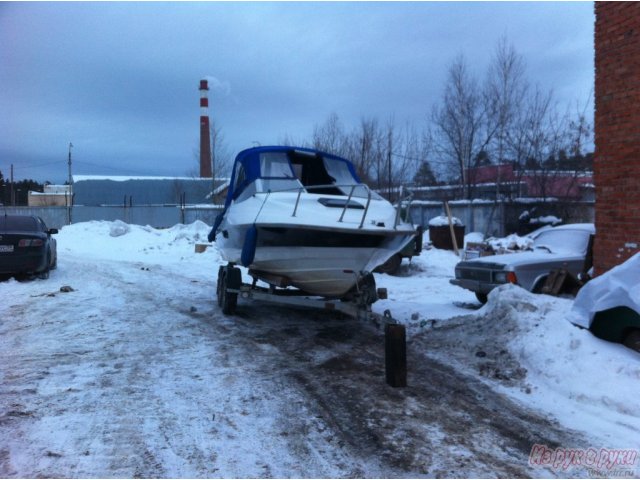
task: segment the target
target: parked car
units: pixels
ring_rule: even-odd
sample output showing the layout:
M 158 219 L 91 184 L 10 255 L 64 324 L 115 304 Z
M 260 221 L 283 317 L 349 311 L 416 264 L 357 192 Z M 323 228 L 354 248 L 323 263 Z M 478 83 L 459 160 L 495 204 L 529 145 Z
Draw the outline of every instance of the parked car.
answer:
M 57 265 L 57 244 L 52 235 L 58 233 L 58 229 L 48 229 L 43 220 L 36 216 L 10 215 L 0 215 L 0 275 L 36 274 L 43 278 L 47 278 L 51 269 L 55 269 Z
M 594 224 L 570 224 L 551 228 L 540 232 L 535 238 L 530 249 L 522 252 L 482 257 L 458 263 L 455 268 L 455 279 L 450 280 L 451 283 L 474 292 L 481 303 L 486 303 L 488 293 L 501 284 L 510 283 L 516 284 L 534 293 L 540 292 L 550 272 L 557 269 L 564 269 L 576 276 L 584 272 L 591 236 L 595 234 Z
M 640 254 L 636 254 L 623 263 L 600 275 L 589 282 L 579 291 L 568 317 L 571 322 L 583 328 L 587 328 L 597 337 L 612 342 L 619 342 L 630 348 L 640 352 Z

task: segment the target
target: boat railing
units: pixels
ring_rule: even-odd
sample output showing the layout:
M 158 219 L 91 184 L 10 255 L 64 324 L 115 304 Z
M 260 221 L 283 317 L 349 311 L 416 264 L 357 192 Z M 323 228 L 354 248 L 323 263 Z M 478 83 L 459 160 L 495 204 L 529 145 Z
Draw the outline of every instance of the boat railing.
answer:
M 347 211 L 352 205 L 351 201 L 355 193 L 358 188 L 364 189 L 366 193 L 366 202 L 360 218 L 358 229 L 363 228 L 369 209 L 373 195 L 373 193 L 367 184 L 327 184 L 323 185 L 311 185 L 285 189 L 269 190 L 268 193 L 279 192 L 297 192 L 296 199 L 291 216 L 296 217 L 302 194 L 307 192 L 311 192 L 315 189 L 339 188 L 350 191 L 339 215 L 337 222 L 342 223 Z M 399 201 L 396 209 L 396 213 L 394 223 L 394 229 L 397 229 L 401 216 L 401 211 L 403 203 L 411 199 L 412 195 L 410 191 L 406 198 Z M 266 203 L 268 196 L 263 200 Z M 401 198 L 403 193 L 401 189 Z
M 396 207 L 396 215 L 394 225 L 394 229 L 396 229 L 398 225 L 401 215 L 402 208 L 406 205 L 405 210 L 406 211 L 405 215 L 404 222 L 408 222 L 410 214 L 411 204 L 413 200 L 413 193 L 410 189 L 406 189 L 406 195 L 403 199 L 403 195 L 405 191 L 404 186 L 401 185 L 400 188 L 398 199 Z
M 300 187 L 290 190 L 297 191 L 297 196 L 292 215 L 295 218 L 302 193 L 316 189 L 331 188 L 349 188 L 349 194 L 337 222 L 343 222 L 345 214 L 350 205 L 356 188 L 364 188 L 367 194 L 367 198 L 359 226 L 358 228 L 362 228 L 364 224 L 365 219 L 368 212 L 372 197 L 372 190 L 365 184 L 328 184 L 324 185 L 316 185 Z

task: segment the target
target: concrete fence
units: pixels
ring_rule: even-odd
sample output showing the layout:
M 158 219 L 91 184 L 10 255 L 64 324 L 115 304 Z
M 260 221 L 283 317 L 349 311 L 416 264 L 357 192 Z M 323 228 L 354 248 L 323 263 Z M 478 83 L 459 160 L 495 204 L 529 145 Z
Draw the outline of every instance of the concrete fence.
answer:
M 479 232 L 487 236 L 501 237 L 511 233 L 525 234 L 545 224 L 549 217 L 555 217 L 565 224 L 572 223 L 594 223 L 594 202 L 529 201 L 524 199 L 520 201 L 505 202 L 485 201 L 449 201 L 452 216 L 457 217 L 465 226 L 465 233 Z M 430 219 L 445 214 L 444 202 L 428 201 L 417 201 L 412 203 L 410 210 L 411 218 L 413 222 L 427 228 Z
M 594 223 L 594 202 L 531 202 L 527 201 L 511 202 L 477 201 L 453 201 L 449 202 L 452 215 L 460 219 L 465 226 L 465 233 L 478 232 L 493 236 L 504 236 L 511 233 L 525 234 L 541 224 L 527 220 L 555 216 L 564 223 Z M 32 215 L 40 216 L 50 228 L 60 228 L 65 225 L 95 220 L 113 221 L 118 220 L 131 224 L 148 225 L 157 228 L 167 228 L 179 223 L 190 224 L 198 219 L 212 226 L 216 217 L 222 210 L 222 206 L 134 206 L 130 207 L 118 206 L 29 207 L 0 207 L 0 213 Z M 411 204 L 410 213 L 413 222 L 427 228 L 430 219 L 444 214 L 444 206 L 442 202 L 430 201 L 416 201 Z
M 134 206 L 130 207 L 116 206 L 75 206 L 71 208 L 63 207 L 0 207 L 0 213 L 40 216 L 50 228 L 60 228 L 71 223 L 76 223 L 96 220 L 111 221 L 120 220 L 126 223 L 141 225 L 149 225 L 155 228 L 167 228 L 180 223 L 187 224 L 200 220 L 212 226 L 215 218 L 222 210 L 222 206 L 211 206 Z

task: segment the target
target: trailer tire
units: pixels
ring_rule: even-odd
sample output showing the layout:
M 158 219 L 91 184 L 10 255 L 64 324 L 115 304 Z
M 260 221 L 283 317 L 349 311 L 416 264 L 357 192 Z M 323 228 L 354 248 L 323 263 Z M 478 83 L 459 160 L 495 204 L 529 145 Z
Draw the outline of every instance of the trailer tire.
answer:
M 376 302 L 378 299 L 375 279 L 373 273 L 368 273 L 360 279 L 360 286 L 362 298 L 362 303 L 365 305 L 370 305 Z
M 377 272 L 383 273 L 391 275 L 395 274 L 399 269 L 402 262 L 402 257 L 398 252 L 392 256 L 386 261 L 382 264 L 378 266 L 375 270 Z
M 224 275 L 224 270 L 225 270 L 223 266 L 220 266 L 218 272 L 217 282 L 216 289 L 216 295 L 218 306 L 218 307 L 222 307 L 222 282 Z
M 221 288 L 221 299 L 220 301 L 223 314 L 228 315 L 233 315 L 235 312 L 237 304 L 237 293 L 229 292 L 227 291 L 228 285 L 228 280 L 229 276 L 227 272 L 225 272 L 222 277 Z
M 475 295 L 478 301 L 483 305 L 487 303 L 488 299 L 488 294 L 485 293 L 475 292 Z
M 625 334 L 622 342 L 624 346 L 631 349 L 637 351 L 635 352 L 640 352 L 640 329 L 636 328 Z
M 225 267 L 220 267 L 219 280 L 220 285 L 219 290 L 219 303 L 223 313 L 226 315 L 231 315 L 235 313 L 237 304 L 238 292 L 228 292 L 229 288 L 236 290 L 240 289 L 242 283 L 241 270 L 238 268 L 230 264 Z

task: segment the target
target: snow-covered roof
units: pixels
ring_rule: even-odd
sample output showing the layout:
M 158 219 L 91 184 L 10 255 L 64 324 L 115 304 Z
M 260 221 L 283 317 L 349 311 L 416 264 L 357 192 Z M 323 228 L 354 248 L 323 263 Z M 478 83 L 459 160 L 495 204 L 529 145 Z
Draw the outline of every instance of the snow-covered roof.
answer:
M 193 181 L 212 180 L 212 177 L 175 177 L 153 176 L 137 176 L 97 175 L 73 175 L 73 181 L 76 182 L 92 180 L 121 182 L 134 180 L 155 181 L 177 180 L 184 181 Z M 215 181 L 224 181 L 228 182 L 230 178 L 222 177 L 220 178 L 216 177 Z
M 28 194 L 32 196 L 60 196 L 65 197 L 63 196 L 67 196 L 70 194 L 67 192 L 47 192 L 29 191 Z

